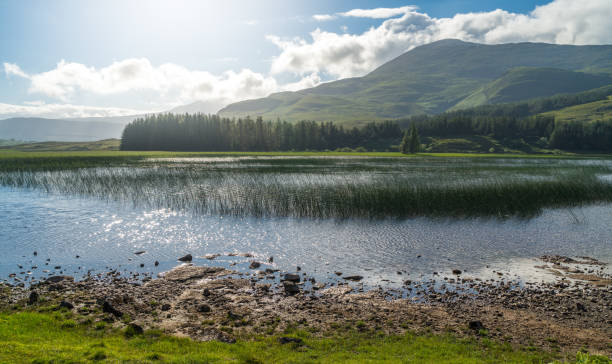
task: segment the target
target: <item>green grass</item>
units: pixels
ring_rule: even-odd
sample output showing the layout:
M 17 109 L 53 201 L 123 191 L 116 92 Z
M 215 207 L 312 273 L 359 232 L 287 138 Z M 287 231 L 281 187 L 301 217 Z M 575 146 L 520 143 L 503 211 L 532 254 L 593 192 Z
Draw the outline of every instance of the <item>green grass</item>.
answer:
M 554 116 L 556 122 L 569 122 L 573 121 L 586 122 L 590 122 L 600 120 L 607 120 L 612 119 L 612 96 L 609 96 L 606 100 L 602 100 L 584 104 L 573 106 L 541 114 L 544 115 L 550 115 Z
M 483 338 L 477 339 L 460 339 L 450 335 L 412 334 L 387 336 L 377 332 L 340 331 L 332 332 L 316 337 L 302 331 L 293 331 L 284 335 L 303 338 L 303 345 L 293 344 L 281 345 L 277 340 L 278 336 L 241 338 L 234 344 L 215 342 L 195 342 L 188 339 L 165 336 L 158 331 L 149 331 L 142 335 L 127 337 L 118 329 L 96 329 L 95 324 L 87 322 L 68 327 L 60 325 L 65 315 L 58 312 L 52 313 L 21 312 L 0 314 L 0 363 L 56 363 L 113 362 L 155 363 L 159 362 L 182 363 L 360 363 L 370 362 L 405 363 L 548 363 L 558 358 L 556 354 L 528 348 L 515 348 Z M 581 354 L 586 363 L 611 363 L 602 358 Z

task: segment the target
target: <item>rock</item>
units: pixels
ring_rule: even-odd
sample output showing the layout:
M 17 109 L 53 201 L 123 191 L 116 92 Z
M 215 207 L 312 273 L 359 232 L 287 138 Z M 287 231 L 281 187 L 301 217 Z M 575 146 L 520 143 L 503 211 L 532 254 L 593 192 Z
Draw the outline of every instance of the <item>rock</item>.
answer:
M 205 304 L 201 304 L 199 305 L 198 305 L 197 309 L 199 312 L 206 313 L 211 312 L 211 307 L 209 305 Z
M 343 279 L 351 281 L 359 281 L 363 279 L 363 277 L 359 275 L 353 275 L 351 276 L 347 276 L 343 277 Z
M 297 274 L 290 273 L 286 273 L 283 277 L 282 281 L 296 282 L 300 282 L 300 276 Z
M 102 308 L 103 312 L 112 314 L 113 315 L 117 317 L 122 317 L 123 315 L 123 313 L 115 308 L 114 306 L 107 301 L 105 299 L 102 304 Z
M 458 275 L 462 274 L 462 271 L 458 269 L 453 269 L 452 272 L 453 274 Z
M 586 312 L 587 311 L 585 305 L 580 302 L 576 302 L 576 308 L 580 311 Z
M 193 259 L 191 254 L 188 254 L 182 257 L 178 258 L 179 261 L 186 262 L 191 262 L 192 260 Z
M 248 258 L 252 258 L 253 256 L 252 254 L 248 253 L 240 253 L 239 256 Z
M 196 279 L 203 278 L 207 276 L 215 276 L 223 274 L 227 272 L 224 268 L 220 267 L 204 267 L 189 265 L 180 265 L 167 272 L 160 275 L 165 279 L 170 281 L 183 282 L 192 279 Z
M 287 337 L 279 337 L 278 340 L 279 343 L 283 345 L 286 344 L 291 343 L 302 344 L 303 342 L 303 340 L 299 338 Z
M 261 263 L 256 261 L 252 261 L 250 265 L 249 264 L 249 269 L 256 269 L 260 267 L 261 265 Z
M 171 309 L 171 305 L 167 303 L 165 304 L 164 304 L 161 306 L 161 310 L 164 311 L 169 311 Z
M 205 297 L 209 297 L 210 295 L 211 294 L 209 289 L 207 288 L 206 287 L 203 291 L 203 296 Z
M 220 256 L 220 254 L 207 254 L 203 256 L 205 259 L 209 260 L 213 260 Z
M 470 321 L 468 324 L 468 325 L 471 330 L 478 331 L 484 329 L 484 326 L 481 321 Z
M 141 255 L 145 253 L 147 251 L 142 250 L 141 251 L 137 251 L 133 253 L 136 255 Z
M 67 301 L 64 300 L 60 302 L 59 307 L 60 308 L 65 308 L 69 310 L 72 310 L 74 307 L 75 306 L 71 303 Z
M 144 267 L 144 263 L 140 263 L 140 267 L 143 268 Z
M 46 279 L 45 283 L 58 283 L 64 281 L 74 281 L 74 277 L 70 276 L 62 275 L 58 275 L 56 276 L 52 276 Z
M 128 327 L 134 334 L 139 335 L 143 334 L 144 332 L 143 328 L 139 325 L 135 323 L 130 323 L 128 326 Z
M 54 266 L 54 269 L 58 270 L 61 269 L 61 266 Z
M 342 272 L 336 271 L 333 273 L 338 276 L 341 276 L 342 274 Z
M 32 305 L 39 301 L 39 295 L 36 291 L 32 291 L 29 296 L 28 301 L 29 305 Z
M 296 294 L 300 292 L 299 286 L 294 282 L 290 281 L 283 281 L 284 290 L 287 295 L 292 295 Z
M 268 260 L 269 263 L 273 263 L 274 259 L 273 256 L 270 256 Z

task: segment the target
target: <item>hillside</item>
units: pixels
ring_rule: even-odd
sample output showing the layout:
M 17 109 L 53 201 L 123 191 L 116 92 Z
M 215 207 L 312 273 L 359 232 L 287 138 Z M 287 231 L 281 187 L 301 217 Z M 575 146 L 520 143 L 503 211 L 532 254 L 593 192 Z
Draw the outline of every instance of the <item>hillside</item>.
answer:
M 574 88 L 579 91 L 600 86 L 606 83 L 607 73 L 612 67 L 612 46 L 576 46 L 527 43 L 488 45 L 463 42 L 458 40 L 443 40 L 416 48 L 381 66 L 365 76 L 340 80 L 323 84 L 316 87 L 295 92 L 285 92 L 273 94 L 268 97 L 231 104 L 219 111 L 220 116 L 261 116 L 265 119 L 281 119 L 295 121 L 301 119 L 361 122 L 374 120 L 393 119 L 418 114 L 433 114 L 446 111 L 462 103 L 474 106 L 490 102 L 487 97 L 477 100 L 474 94 L 481 90 L 496 90 L 492 102 L 518 101 L 522 98 L 519 80 L 537 83 L 540 78 L 549 80 L 532 94 L 526 93 L 523 99 L 574 91 L 569 83 L 578 78 L 582 87 Z M 555 72 L 570 71 L 559 81 L 555 81 Z M 519 67 L 530 67 L 521 71 L 508 72 Z M 535 68 L 547 68 L 546 72 Z
M 453 109 L 463 108 L 489 104 L 509 103 L 529 99 L 552 96 L 556 94 L 571 94 L 593 89 L 612 84 L 612 76 L 604 74 L 593 74 L 550 68 L 535 68 L 521 67 L 512 69 L 499 78 L 489 83 L 457 104 Z
M 55 119 L 34 118 L 12 118 L 10 119 L 0 120 L 0 139 L 12 139 L 32 141 L 92 141 L 104 139 L 120 138 L 123 130 L 124 124 L 101 121 L 82 121 Z
M 612 120 L 612 95 L 607 98 L 608 99 L 582 104 L 568 107 L 558 110 L 542 113 L 541 115 L 545 116 L 549 115 L 554 116 L 557 122 L 569 122 L 573 121 L 586 122 L 590 122 L 600 120 Z

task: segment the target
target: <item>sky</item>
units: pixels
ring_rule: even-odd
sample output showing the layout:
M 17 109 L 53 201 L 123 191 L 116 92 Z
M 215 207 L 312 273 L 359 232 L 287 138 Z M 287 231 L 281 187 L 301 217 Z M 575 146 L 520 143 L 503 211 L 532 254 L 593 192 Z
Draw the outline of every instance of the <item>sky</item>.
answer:
M 612 44 L 612 0 L 500 0 L 338 1 L 320 0 L 301 1 L 109 0 L 91 1 L 71 0 L 2 0 L 0 4 L 0 119 L 18 116 L 33 116 L 55 118 L 128 115 L 165 111 L 177 106 L 198 102 L 209 112 L 215 112 L 231 102 L 266 96 L 275 92 L 297 90 L 340 78 L 362 76 L 384 63 L 415 47 L 446 38 L 489 44 L 516 42 L 541 42 L 561 44 Z

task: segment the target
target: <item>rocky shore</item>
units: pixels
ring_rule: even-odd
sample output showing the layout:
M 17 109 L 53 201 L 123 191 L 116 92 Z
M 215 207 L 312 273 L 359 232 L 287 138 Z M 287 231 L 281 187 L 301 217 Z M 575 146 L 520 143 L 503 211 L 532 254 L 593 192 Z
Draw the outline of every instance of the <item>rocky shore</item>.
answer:
M 468 277 L 459 270 L 452 271 L 454 278 L 416 282 L 406 281 L 403 289 L 362 289 L 359 276 L 345 276 L 334 284 L 320 284 L 300 270 L 292 273 L 283 273 L 256 262 L 251 266 L 253 274 L 238 273 L 222 267 L 193 265 L 185 256 L 180 265 L 156 278 L 147 278 L 136 281 L 131 277 L 123 277 L 116 271 L 78 281 L 69 276 L 57 275 L 27 287 L 0 284 L 0 307 L 5 310 L 51 306 L 71 310 L 85 320 L 101 321 L 119 328 L 129 326 L 136 331 L 155 328 L 170 334 L 201 340 L 217 340 L 228 342 L 254 334 L 262 335 L 279 333 L 288 328 L 297 328 L 320 334 L 343 328 L 380 331 L 389 334 L 398 334 L 407 331 L 441 333 L 451 333 L 460 336 L 486 337 L 516 345 L 525 345 L 571 353 L 584 348 L 594 353 L 612 356 L 612 279 L 600 269 L 606 264 L 587 257 L 543 256 L 537 268 L 557 276 L 555 282 L 519 285 L 506 277 L 488 281 Z M 411 291 L 408 299 L 401 292 Z

